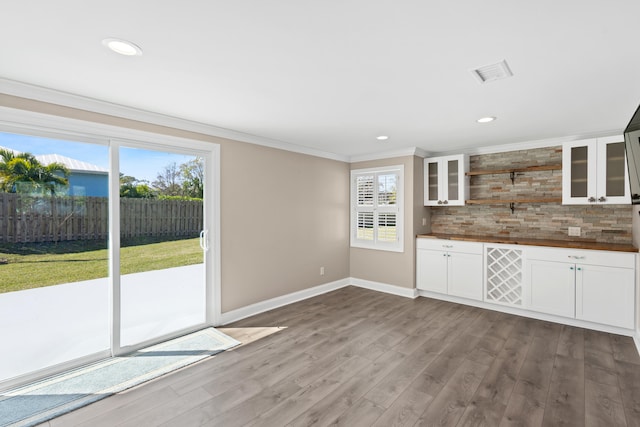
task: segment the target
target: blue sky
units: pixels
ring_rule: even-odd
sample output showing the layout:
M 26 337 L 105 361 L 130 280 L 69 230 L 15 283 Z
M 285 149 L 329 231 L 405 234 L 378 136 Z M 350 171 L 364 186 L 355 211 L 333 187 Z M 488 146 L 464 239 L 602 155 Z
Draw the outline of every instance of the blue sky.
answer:
M 35 155 L 48 154 L 57 154 L 90 163 L 101 167 L 108 168 L 108 147 L 93 144 L 73 142 L 0 132 L 0 146 L 24 152 L 29 152 Z M 121 151 L 120 168 L 125 175 L 133 176 L 140 180 L 154 181 L 158 173 L 166 166 L 174 162 L 181 164 L 194 158 L 194 156 L 154 151 L 134 149 L 127 149 Z

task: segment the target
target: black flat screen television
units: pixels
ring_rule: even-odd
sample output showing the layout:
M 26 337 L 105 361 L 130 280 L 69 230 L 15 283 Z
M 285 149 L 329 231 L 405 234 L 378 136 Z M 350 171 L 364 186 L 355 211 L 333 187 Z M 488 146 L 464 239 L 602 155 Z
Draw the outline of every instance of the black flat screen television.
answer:
M 627 160 L 632 204 L 640 204 L 640 105 L 631 119 L 624 132 L 626 156 Z

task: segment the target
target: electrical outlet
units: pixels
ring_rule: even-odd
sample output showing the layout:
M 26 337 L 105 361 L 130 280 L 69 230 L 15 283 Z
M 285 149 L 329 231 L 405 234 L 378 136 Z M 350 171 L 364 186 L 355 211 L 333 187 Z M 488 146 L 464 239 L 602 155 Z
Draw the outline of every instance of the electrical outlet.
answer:
M 575 236 L 579 237 L 581 234 L 581 228 L 579 227 L 568 227 L 568 236 Z
M 320 266 L 320 274 L 322 277 L 325 273 L 325 269 L 323 265 L 321 268 Z
M 426 226 L 427 219 L 423 217 L 422 220 L 422 226 Z

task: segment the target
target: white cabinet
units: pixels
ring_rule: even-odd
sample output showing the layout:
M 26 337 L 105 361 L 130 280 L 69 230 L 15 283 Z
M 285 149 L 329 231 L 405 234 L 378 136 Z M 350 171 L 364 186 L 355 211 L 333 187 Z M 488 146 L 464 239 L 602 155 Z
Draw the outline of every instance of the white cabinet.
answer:
M 529 309 L 540 312 L 574 318 L 575 314 L 575 265 L 566 263 L 542 260 L 529 260 L 527 267 L 527 278 L 530 284 L 529 289 L 530 296 Z
M 418 289 L 447 294 L 448 290 L 448 258 L 445 251 L 439 250 L 423 249 L 417 248 L 417 258 L 416 271 L 417 281 L 416 285 Z
M 448 252 L 448 294 L 478 300 L 482 300 L 482 255 L 458 252 Z
M 627 204 L 631 202 L 624 142 L 623 136 L 611 137 L 574 141 L 563 144 L 563 204 Z
M 417 289 L 477 300 L 482 300 L 482 253 L 483 247 L 482 243 L 472 242 L 464 242 L 435 239 L 418 239 L 417 243 L 416 268 Z
M 528 252 L 527 277 L 530 296 L 529 309 L 541 312 L 580 319 L 601 324 L 632 329 L 634 325 L 635 277 L 635 255 L 628 253 L 620 253 L 601 251 L 546 248 L 530 248 Z
M 633 269 L 627 268 L 596 266 L 582 266 L 578 265 L 576 273 L 576 318 L 597 323 L 634 329 L 634 305 L 635 301 L 634 282 L 635 275 Z
M 569 319 L 576 319 L 594 324 L 631 330 L 635 329 L 636 273 L 636 253 L 611 251 L 560 248 L 526 245 L 513 245 L 425 238 L 417 238 L 416 281 L 418 290 L 432 292 L 429 296 L 437 298 L 437 294 L 459 297 L 479 301 L 472 304 L 494 309 L 500 304 L 519 309 L 522 314 L 538 312 Z
M 469 196 L 469 177 L 465 175 L 469 170 L 469 158 L 466 154 L 440 157 L 428 158 L 424 159 L 424 206 L 435 206 L 452 205 L 457 206 L 464 205 Z

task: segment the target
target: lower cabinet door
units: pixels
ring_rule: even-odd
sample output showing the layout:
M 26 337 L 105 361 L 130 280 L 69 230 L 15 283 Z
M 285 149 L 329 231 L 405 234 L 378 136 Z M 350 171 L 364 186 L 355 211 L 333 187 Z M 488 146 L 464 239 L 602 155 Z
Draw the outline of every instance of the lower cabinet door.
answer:
M 417 289 L 447 294 L 447 253 L 442 251 L 429 250 L 423 249 L 417 249 L 416 281 Z
M 578 265 L 576 271 L 576 318 L 608 325 L 634 329 L 635 282 L 634 269 L 585 265 Z
M 574 318 L 575 314 L 575 264 L 535 260 L 529 260 L 527 268 L 527 272 L 530 294 L 529 308 L 536 311 L 551 314 Z
M 450 253 L 448 267 L 448 291 L 450 295 L 462 297 L 482 301 L 483 289 L 483 259 L 481 254 Z

